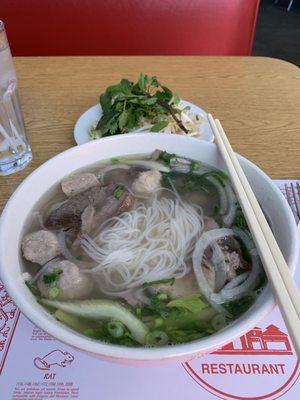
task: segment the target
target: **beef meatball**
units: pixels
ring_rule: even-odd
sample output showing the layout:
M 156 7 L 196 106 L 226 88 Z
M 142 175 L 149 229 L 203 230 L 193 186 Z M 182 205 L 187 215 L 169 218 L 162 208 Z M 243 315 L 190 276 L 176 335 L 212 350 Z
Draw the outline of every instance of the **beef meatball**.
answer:
M 29 261 L 43 265 L 60 254 L 60 248 L 58 240 L 56 235 L 52 232 L 45 230 L 39 230 L 25 235 L 22 241 L 22 249 L 24 257 Z
M 93 282 L 91 277 L 87 274 L 81 272 L 75 264 L 67 260 L 61 260 L 53 263 L 37 281 L 37 285 L 43 298 L 52 298 L 54 297 L 59 300 L 67 300 L 80 299 L 84 298 L 90 294 L 93 288 Z

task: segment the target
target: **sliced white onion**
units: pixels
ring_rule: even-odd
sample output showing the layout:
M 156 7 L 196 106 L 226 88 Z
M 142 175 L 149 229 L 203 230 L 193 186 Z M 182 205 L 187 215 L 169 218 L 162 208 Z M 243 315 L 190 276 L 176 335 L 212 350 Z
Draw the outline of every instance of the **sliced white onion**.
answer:
M 220 215 L 224 215 L 228 209 L 228 202 L 227 195 L 225 189 L 221 184 L 215 177 L 211 176 L 207 176 L 206 179 L 212 183 L 216 188 L 219 196 L 219 208 L 220 206 L 219 213 Z
M 226 290 L 232 289 L 236 287 L 245 281 L 248 277 L 250 273 L 251 272 L 247 271 L 235 277 L 226 284 L 223 288 L 224 292 Z
M 225 191 L 228 204 L 228 206 L 225 214 L 222 219 L 226 227 L 230 227 L 232 225 L 235 218 L 237 207 L 237 200 L 234 192 L 230 184 L 226 183 L 225 187 Z
M 173 166 L 172 167 L 172 171 L 174 171 L 178 173 L 182 173 L 185 174 L 189 172 L 190 171 L 190 167 L 189 165 L 181 164 L 177 164 Z
M 103 183 L 103 179 L 106 173 L 113 171 L 111 170 L 119 169 L 123 169 L 127 170 L 130 169 L 130 166 L 125 164 L 112 164 L 114 165 L 109 165 L 101 169 L 98 173 L 97 178 L 100 179 L 101 179 L 101 183 Z
M 149 160 L 143 160 L 132 159 L 128 159 L 125 164 L 132 165 L 142 166 L 149 169 L 157 169 L 162 172 L 170 172 L 170 168 L 167 166 L 157 161 Z
M 215 273 L 215 287 L 219 290 L 224 287 L 225 284 L 227 279 L 226 266 L 225 256 L 217 242 L 213 242 L 211 245 L 212 253 L 212 264 L 214 265 Z
M 211 299 L 214 303 L 221 304 L 230 301 L 234 301 L 239 299 L 254 288 L 257 283 L 261 270 L 261 266 L 260 259 L 258 255 L 254 244 L 250 237 L 243 231 L 238 228 L 234 228 L 234 233 L 242 240 L 248 251 L 251 257 L 251 271 L 247 273 L 241 275 L 235 278 L 236 280 L 241 279 L 246 278 L 243 282 L 233 287 L 229 286 L 225 287 L 218 293 L 212 294 Z
M 214 301 L 211 297 L 213 293 L 212 289 L 208 283 L 204 275 L 202 267 L 202 261 L 204 254 L 205 249 L 213 242 L 222 239 L 227 236 L 231 236 L 235 233 L 230 229 L 222 228 L 208 231 L 202 234 L 202 235 L 196 244 L 195 247 L 192 258 L 193 268 L 200 290 L 210 304 L 218 311 L 224 313 L 224 309 Z

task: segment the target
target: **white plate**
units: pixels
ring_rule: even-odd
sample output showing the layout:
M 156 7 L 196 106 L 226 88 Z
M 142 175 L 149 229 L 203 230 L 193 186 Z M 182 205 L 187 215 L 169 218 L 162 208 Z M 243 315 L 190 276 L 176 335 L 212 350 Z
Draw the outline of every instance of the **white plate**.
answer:
M 89 128 L 93 125 L 97 123 L 100 118 L 102 114 L 102 109 L 99 103 L 89 109 L 80 116 L 75 125 L 74 130 L 74 136 L 75 140 L 78 145 L 83 144 L 90 141 L 89 134 Z M 186 101 L 182 101 L 182 106 L 190 106 L 191 110 L 201 115 L 205 120 L 200 126 L 202 134 L 202 140 L 209 142 L 213 142 L 214 136 L 207 119 L 207 114 L 204 110 L 197 106 L 191 103 Z

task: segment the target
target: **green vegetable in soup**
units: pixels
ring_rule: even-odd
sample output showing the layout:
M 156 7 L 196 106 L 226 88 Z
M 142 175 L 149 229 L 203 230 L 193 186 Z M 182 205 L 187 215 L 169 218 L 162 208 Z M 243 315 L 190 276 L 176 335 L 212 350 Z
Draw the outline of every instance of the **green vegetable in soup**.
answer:
M 181 309 L 187 310 L 194 314 L 199 313 L 204 309 L 208 307 L 207 305 L 208 304 L 203 301 L 198 293 L 193 293 L 191 294 L 171 301 L 166 305 L 169 307 L 175 307 Z
M 145 288 L 157 285 L 163 284 L 172 286 L 174 284 L 175 280 L 175 278 L 171 278 L 169 279 L 163 279 L 155 281 L 150 282 L 146 282 L 141 285 L 143 289 L 144 288 Z
M 121 186 L 118 186 L 116 190 L 114 192 L 114 197 L 118 200 L 120 199 L 122 194 L 124 190 L 125 189 Z
M 123 323 L 129 330 L 136 341 L 142 344 L 146 344 L 146 336 L 148 332 L 148 329 L 144 323 L 136 317 L 126 308 L 117 302 L 99 299 L 91 300 L 58 301 L 54 300 L 42 299 L 41 302 L 43 305 L 50 306 L 76 316 L 81 317 L 95 321 L 99 321 L 107 319 L 114 319 Z
M 212 328 L 216 331 L 218 331 L 222 329 L 226 326 L 226 317 L 224 315 L 220 314 L 219 314 L 215 316 L 214 316 L 211 321 Z
M 40 292 L 36 284 L 31 282 L 32 281 L 29 280 L 25 281 L 25 283 L 28 288 L 32 293 L 34 296 L 39 297 L 40 297 Z
M 174 187 L 178 193 L 184 193 L 198 190 L 202 190 L 207 193 L 214 194 L 216 190 L 214 185 L 204 176 L 191 173 L 188 174 L 171 171 L 170 173 L 163 173 L 162 186 L 168 188 L 172 190 L 174 185 Z
M 139 166 L 143 167 L 147 169 L 156 169 L 162 172 L 170 172 L 170 168 L 162 163 L 152 160 L 145 160 L 133 159 L 115 158 L 114 160 L 114 164 L 123 163 L 128 165 Z
M 107 329 L 111 336 L 118 339 L 123 337 L 125 332 L 125 328 L 124 326 L 120 321 L 116 320 L 111 320 L 107 325 Z
M 60 291 L 58 286 L 55 285 L 55 286 L 50 287 L 48 291 L 48 297 L 51 299 L 56 299 L 54 298 L 58 297 Z
M 159 155 L 158 159 L 164 162 L 169 166 L 172 159 L 177 158 L 177 155 L 173 153 L 169 153 L 165 151 L 162 151 Z
M 230 314 L 234 319 L 238 317 L 244 313 L 250 308 L 254 301 L 256 297 L 256 293 L 252 291 L 240 299 L 235 301 L 228 302 L 223 305 L 224 307 Z
M 156 346 L 154 347 L 165 345 L 168 343 L 169 339 L 168 335 L 163 331 L 155 330 L 156 331 L 149 332 L 147 336 L 147 344 L 151 346 Z
M 247 222 L 245 218 L 242 210 L 240 206 L 238 206 L 236 212 L 235 219 L 233 224 L 239 228 L 240 229 L 244 230 L 248 230 L 249 232 L 249 228 Z
M 45 284 L 49 284 L 55 282 L 63 272 L 63 270 L 59 269 L 54 269 L 51 273 L 43 275 L 43 281 Z
M 73 329 L 79 332 L 84 333 L 87 329 L 91 329 L 96 328 L 97 324 L 91 321 L 88 321 L 80 317 L 75 316 L 69 313 L 67 313 L 61 310 L 56 310 L 54 314 L 53 315 L 58 321 L 62 322 Z

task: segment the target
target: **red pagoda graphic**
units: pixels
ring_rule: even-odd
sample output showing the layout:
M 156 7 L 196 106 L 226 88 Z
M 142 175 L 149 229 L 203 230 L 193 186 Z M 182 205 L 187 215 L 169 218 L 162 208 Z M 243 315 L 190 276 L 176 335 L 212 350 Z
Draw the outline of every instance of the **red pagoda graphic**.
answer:
M 241 354 L 245 355 L 248 354 L 252 355 L 256 354 L 277 355 L 283 354 L 286 355 L 291 355 L 293 354 L 288 335 L 280 330 L 279 328 L 271 324 L 264 331 L 260 328 L 256 327 L 248 332 L 239 339 L 238 341 L 229 343 L 213 353 L 214 354 Z

